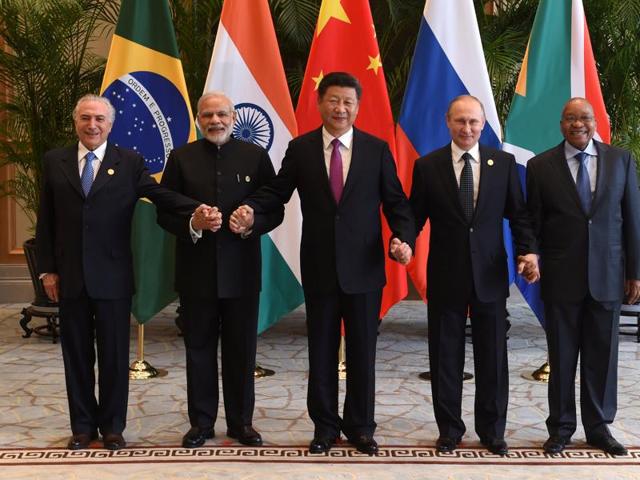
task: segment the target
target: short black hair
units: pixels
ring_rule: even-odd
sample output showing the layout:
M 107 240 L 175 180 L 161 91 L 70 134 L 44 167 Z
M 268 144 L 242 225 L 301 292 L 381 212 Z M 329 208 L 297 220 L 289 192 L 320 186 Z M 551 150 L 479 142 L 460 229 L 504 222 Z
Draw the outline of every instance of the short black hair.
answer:
M 321 99 L 324 95 L 329 87 L 333 86 L 353 88 L 355 89 L 358 101 L 360 100 L 362 93 L 362 87 L 358 79 L 354 76 L 346 72 L 331 72 L 323 77 L 318 86 L 318 98 Z

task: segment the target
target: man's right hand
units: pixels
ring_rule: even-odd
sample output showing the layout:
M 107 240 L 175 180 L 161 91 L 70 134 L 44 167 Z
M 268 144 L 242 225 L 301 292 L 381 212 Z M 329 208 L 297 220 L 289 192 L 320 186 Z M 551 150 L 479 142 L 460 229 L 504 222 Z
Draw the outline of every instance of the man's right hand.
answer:
M 41 280 L 48 298 L 53 302 L 58 303 L 59 299 L 59 275 L 55 273 L 48 273 L 43 276 Z
M 194 212 L 191 224 L 194 230 L 210 230 L 214 232 L 218 231 L 221 227 L 222 223 L 222 214 L 217 207 L 211 207 L 202 203 Z
M 237 234 L 246 234 L 250 231 L 253 226 L 254 220 L 254 213 L 252 208 L 247 205 L 242 205 L 235 210 L 232 214 L 229 222 L 231 231 Z

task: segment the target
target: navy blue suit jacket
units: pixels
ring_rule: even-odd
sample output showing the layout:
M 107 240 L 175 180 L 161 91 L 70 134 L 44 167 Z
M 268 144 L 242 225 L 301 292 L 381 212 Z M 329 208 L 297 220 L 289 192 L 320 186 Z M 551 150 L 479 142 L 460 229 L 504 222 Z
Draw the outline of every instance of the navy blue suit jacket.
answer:
M 529 160 L 527 167 L 527 196 L 541 250 L 541 293 L 544 300 L 559 302 L 577 302 L 583 300 L 588 293 L 596 300 L 602 302 L 616 302 L 622 299 L 624 288 L 623 283 L 625 278 L 640 279 L 640 200 L 634 159 L 630 152 L 595 141 L 595 145 L 598 152 L 596 188 L 590 212 L 583 211 L 565 156 L 563 143 Z
M 480 176 L 477 202 L 471 222 L 467 221 L 459 199 L 458 186 L 453 167 L 451 143 L 417 160 L 414 166 L 412 189 L 410 199 L 416 221 L 416 231 L 420 231 L 428 218 L 430 222 L 430 241 L 427 271 L 427 297 L 431 300 L 455 303 L 466 297 L 473 287 L 478 299 L 484 302 L 490 302 L 507 297 L 509 293 L 507 257 L 503 237 L 503 218 L 509 219 L 517 254 L 537 253 L 537 248 L 521 188 L 514 156 L 508 153 L 480 145 Z
M 57 273 L 60 278 L 60 293 L 62 298 L 74 298 L 79 296 L 85 287 L 89 297 L 99 299 L 116 299 L 130 297 L 134 292 L 132 253 L 130 243 L 132 217 L 137 200 L 146 196 L 160 207 L 175 210 L 187 215 L 197 207 L 198 203 L 161 186 L 150 175 L 140 154 L 108 143 L 104 158 L 86 199 L 81 188 L 76 145 L 52 150 L 45 154 L 41 194 L 36 233 L 37 264 L 39 273 Z

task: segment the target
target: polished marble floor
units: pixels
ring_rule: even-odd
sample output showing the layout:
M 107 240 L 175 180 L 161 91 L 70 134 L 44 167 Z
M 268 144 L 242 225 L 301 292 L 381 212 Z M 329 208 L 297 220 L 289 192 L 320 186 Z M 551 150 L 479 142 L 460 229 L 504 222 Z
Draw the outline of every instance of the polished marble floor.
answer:
M 19 324 L 21 304 L 5 304 L 0 306 L 0 448 L 35 448 L 64 446 L 69 433 L 66 399 L 60 347 L 48 339 L 34 336 L 24 340 Z M 428 355 L 426 341 L 426 308 L 421 302 L 405 301 L 394 307 L 381 325 L 377 353 L 376 419 L 378 425 L 376 439 L 382 445 L 432 445 L 437 435 L 432 409 L 429 383 L 419 379 L 418 374 L 428 369 Z M 276 375 L 257 380 L 254 426 L 263 433 L 266 445 L 306 445 L 312 436 L 313 428 L 306 411 L 307 352 L 303 309 L 298 309 L 260 336 L 258 346 L 258 361 L 261 366 L 275 370 Z M 143 381 L 131 381 L 128 424 L 125 434 L 130 446 L 177 446 L 188 425 L 187 417 L 183 343 L 174 324 L 174 306 L 170 306 L 145 326 L 145 358 L 153 365 L 168 372 L 164 377 Z M 506 439 L 512 447 L 539 447 L 546 438 L 544 422 L 547 414 L 546 385 L 525 380 L 523 376 L 542 364 L 546 358 L 544 332 L 518 294 L 513 294 L 508 306 L 512 326 L 509 333 L 510 401 Z M 623 336 L 620 342 L 619 381 L 619 410 L 611 432 L 627 446 L 640 446 L 640 347 L 631 336 Z M 463 409 L 468 431 L 462 445 L 477 446 L 479 442 L 473 431 L 473 402 L 474 382 L 465 382 Z M 219 434 L 206 445 L 229 445 L 233 441 L 225 436 L 224 410 L 221 405 L 216 430 Z M 135 359 L 137 328 L 132 326 L 131 358 Z M 574 438 L 575 444 L 584 446 L 584 433 L 580 428 Z M 472 371 L 471 345 L 467 344 L 467 370 Z

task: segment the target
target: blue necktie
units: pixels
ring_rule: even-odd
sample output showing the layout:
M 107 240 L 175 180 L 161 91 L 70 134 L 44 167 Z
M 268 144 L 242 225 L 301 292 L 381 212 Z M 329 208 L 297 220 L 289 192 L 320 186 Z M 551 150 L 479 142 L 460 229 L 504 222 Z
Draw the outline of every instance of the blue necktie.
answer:
M 581 151 L 574 156 L 580 162 L 576 178 L 576 184 L 578 195 L 584 210 L 587 215 L 590 211 L 592 197 L 590 180 L 588 171 L 585 162 L 588 155 L 587 153 Z
M 94 152 L 90 151 L 85 155 L 86 161 L 80 178 L 82 189 L 86 197 L 87 197 L 91 188 L 94 178 L 93 160 L 97 158 Z
M 473 178 L 473 173 L 470 161 L 472 157 L 467 151 L 461 156 L 465 163 L 460 176 L 459 189 L 459 197 L 466 219 L 470 222 L 472 218 L 474 209 L 473 200 L 474 191 Z

